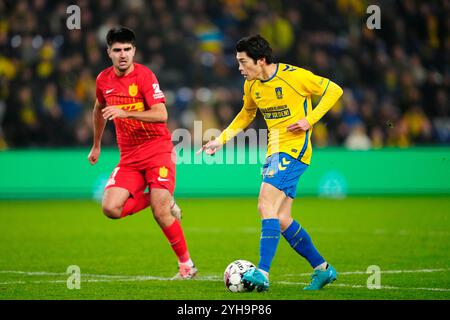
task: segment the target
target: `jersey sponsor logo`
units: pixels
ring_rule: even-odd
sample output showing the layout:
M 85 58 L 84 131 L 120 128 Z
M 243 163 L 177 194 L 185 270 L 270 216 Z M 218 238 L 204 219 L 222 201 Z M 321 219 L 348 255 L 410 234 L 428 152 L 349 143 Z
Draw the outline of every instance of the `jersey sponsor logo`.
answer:
M 105 91 L 105 94 L 108 94 L 112 92 L 113 90 L 114 92 L 114 87 L 113 89 L 109 89 Z
M 169 179 L 158 177 L 157 180 L 161 182 L 165 182 L 169 181 Z
M 283 98 L 282 87 L 276 87 L 275 90 L 275 94 L 276 92 L 277 99 L 281 99 Z
M 136 103 L 129 104 L 117 105 L 113 105 L 120 108 L 126 111 L 144 111 L 145 109 L 144 103 L 143 102 L 140 102 Z
M 130 85 L 128 89 L 129 95 L 133 97 L 137 95 L 138 91 L 138 86 L 134 83 Z
M 269 120 L 272 119 L 277 119 L 287 117 L 291 115 L 290 110 L 287 105 L 282 105 L 282 106 L 263 108 L 260 109 L 263 114 L 264 118 Z

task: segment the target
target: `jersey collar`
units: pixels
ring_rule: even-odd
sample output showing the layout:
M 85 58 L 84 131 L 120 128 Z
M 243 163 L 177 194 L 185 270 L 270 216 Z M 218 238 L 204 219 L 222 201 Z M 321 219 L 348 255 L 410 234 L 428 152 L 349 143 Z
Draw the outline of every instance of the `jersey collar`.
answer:
M 276 64 L 276 69 L 272 76 L 270 77 L 266 80 L 259 80 L 263 83 L 267 82 L 273 79 L 276 75 L 278 71 L 279 63 Z

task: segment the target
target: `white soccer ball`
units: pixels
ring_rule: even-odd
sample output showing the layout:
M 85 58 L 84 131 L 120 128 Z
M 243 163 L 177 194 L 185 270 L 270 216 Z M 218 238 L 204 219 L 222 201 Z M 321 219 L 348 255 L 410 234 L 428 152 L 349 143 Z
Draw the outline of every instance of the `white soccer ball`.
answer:
M 224 282 L 227 289 L 232 292 L 245 292 L 252 291 L 255 287 L 248 287 L 243 284 L 242 279 L 243 274 L 248 270 L 253 267 L 254 269 L 255 265 L 247 260 L 235 260 L 229 264 L 226 268 L 224 272 Z

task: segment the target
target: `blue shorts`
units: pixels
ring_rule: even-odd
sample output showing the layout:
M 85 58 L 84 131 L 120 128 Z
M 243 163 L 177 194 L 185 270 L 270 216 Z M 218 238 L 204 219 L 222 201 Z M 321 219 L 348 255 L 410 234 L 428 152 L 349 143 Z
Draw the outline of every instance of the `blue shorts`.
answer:
M 308 167 L 308 165 L 285 153 L 275 153 L 267 158 L 264 166 L 263 167 L 263 182 L 268 183 L 285 193 L 287 197 L 293 198 L 296 196 L 297 186 L 300 177 Z

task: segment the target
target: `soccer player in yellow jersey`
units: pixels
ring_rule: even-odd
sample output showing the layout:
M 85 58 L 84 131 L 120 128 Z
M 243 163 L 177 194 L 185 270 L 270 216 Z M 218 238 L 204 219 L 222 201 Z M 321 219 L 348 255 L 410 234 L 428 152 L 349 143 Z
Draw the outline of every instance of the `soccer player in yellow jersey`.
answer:
M 267 159 L 263 169 L 263 177 L 258 202 L 258 210 L 262 219 L 262 228 L 260 242 L 260 260 L 257 268 L 251 269 L 243 275 L 244 283 L 261 291 L 269 290 L 269 270 L 278 245 L 281 233 L 294 250 L 308 261 L 313 268 L 312 281 L 304 290 L 317 290 L 336 280 L 337 272 L 318 252 L 305 229 L 292 218 L 291 210 L 299 178 L 309 166 L 312 152 L 311 137 L 313 127 L 337 101 L 344 92 L 339 86 L 328 79 L 314 74 L 299 67 L 283 63 L 273 63 L 272 58 L 272 50 L 268 42 L 258 34 L 238 40 L 236 47 L 239 70 L 246 80 L 244 86 L 243 108 L 231 123 L 218 138 L 210 141 L 201 148 L 208 154 L 213 154 L 224 144 L 249 125 L 254 118 L 258 109 L 264 116 L 269 132 Z M 317 106 L 313 109 L 311 99 L 312 95 L 322 96 Z

